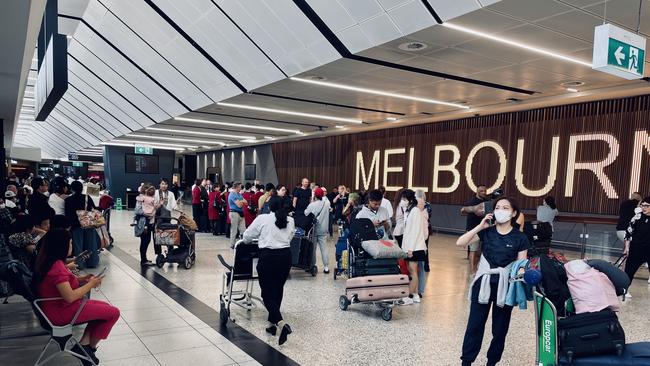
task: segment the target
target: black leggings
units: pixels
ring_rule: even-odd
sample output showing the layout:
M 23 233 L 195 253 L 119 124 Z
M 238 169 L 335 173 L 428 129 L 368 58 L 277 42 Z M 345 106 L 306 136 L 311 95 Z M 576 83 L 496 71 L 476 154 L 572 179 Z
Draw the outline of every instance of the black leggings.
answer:
M 259 278 L 259 283 L 261 290 L 261 294 L 265 307 L 269 313 L 268 320 L 271 324 L 276 324 L 283 319 L 280 310 L 281 304 L 283 297 L 283 287 L 288 277 L 292 262 L 291 252 L 289 248 L 281 249 L 264 249 L 260 250 L 260 255 L 257 267 Z
M 150 243 L 152 239 L 153 230 L 155 225 L 147 223 L 145 231 L 140 235 L 140 251 L 141 263 L 145 263 L 147 260 L 147 251 Z M 162 251 L 160 246 L 154 245 L 154 251 L 156 255 L 161 254 Z
M 633 242 L 631 242 L 628 257 L 626 261 L 625 267 L 625 271 L 631 281 L 634 279 L 634 275 L 642 264 L 646 262 L 650 264 L 650 246 L 646 245 L 637 245 Z
M 508 331 L 513 307 L 505 305 L 502 307 L 496 306 L 497 283 L 491 283 L 490 299 L 487 305 L 478 303 L 478 296 L 481 282 L 480 280 L 475 283 L 472 289 L 471 303 L 469 317 L 462 348 L 462 354 L 461 359 L 464 364 L 470 364 L 475 361 L 479 353 L 481 347 L 485 329 L 485 325 L 491 308 L 492 312 L 492 333 L 493 337 L 487 353 L 488 365 L 493 365 L 500 361 L 504 349 L 506 336 Z

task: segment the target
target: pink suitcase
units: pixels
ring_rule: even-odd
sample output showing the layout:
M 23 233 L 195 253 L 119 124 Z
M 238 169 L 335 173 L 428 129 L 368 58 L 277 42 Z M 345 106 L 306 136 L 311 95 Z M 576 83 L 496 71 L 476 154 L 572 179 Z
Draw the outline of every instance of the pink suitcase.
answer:
M 377 301 L 391 299 L 399 299 L 408 296 L 409 292 L 409 280 L 408 276 L 399 274 L 400 275 L 387 275 L 365 276 L 348 279 L 346 283 L 346 296 L 351 302 L 354 296 L 359 301 Z

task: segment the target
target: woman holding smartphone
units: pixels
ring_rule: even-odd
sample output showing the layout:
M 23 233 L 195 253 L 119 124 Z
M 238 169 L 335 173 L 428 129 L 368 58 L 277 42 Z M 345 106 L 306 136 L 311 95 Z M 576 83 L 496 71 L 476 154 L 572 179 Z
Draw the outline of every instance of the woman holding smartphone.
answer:
M 527 258 L 527 250 L 530 244 L 525 234 L 515 228 L 515 221 L 520 212 L 515 201 L 504 196 L 495 201 L 494 212 L 486 215 L 478 225 L 460 237 L 457 241 L 458 246 L 467 246 L 476 234 L 480 237 L 482 245 L 482 253 L 478 269 L 470 289 L 470 313 L 463 343 L 461 360 L 463 366 L 469 366 L 477 359 L 481 346 L 486 322 L 491 308 L 492 312 L 492 330 L 493 338 L 487 354 L 488 366 L 496 365 L 500 360 L 502 355 L 511 317 L 512 307 L 504 304 L 506 289 L 501 288 L 505 279 L 506 287 L 512 263 L 517 260 Z
M 50 321 L 57 326 L 69 324 L 82 303 L 81 299 L 92 289 L 100 286 L 104 276 L 87 275 L 80 277 L 75 276 L 65 265 L 66 258 L 72 254 L 72 239 L 69 231 L 61 229 L 52 229 L 46 235 L 42 246 L 37 256 L 35 265 L 33 285 L 39 298 L 62 298 L 61 300 L 42 301 L 42 310 Z M 97 365 L 99 361 L 95 355 L 97 344 L 102 340 L 107 338 L 113 326 L 119 318 L 120 314 L 119 309 L 105 302 L 91 299 L 86 301 L 85 305 L 76 320 L 77 324 L 88 323 L 80 342 L 81 348 L 77 345 L 71 350 L 80 355 L 88 354 Z M 84 365 L 91 365 L 89 361 L 80 359 Z M 80 286 L 80 282 L 85 282 L 84 286 Z

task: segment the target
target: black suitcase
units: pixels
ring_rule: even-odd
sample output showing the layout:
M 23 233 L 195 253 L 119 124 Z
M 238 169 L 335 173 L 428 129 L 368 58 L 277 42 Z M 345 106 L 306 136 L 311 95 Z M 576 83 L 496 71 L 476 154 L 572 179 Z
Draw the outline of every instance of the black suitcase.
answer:
M 613 311 L 607 309 L 598 312 L 577 314 L 566 318 L 560 318 L 558 321 L 558 331 L 560 355 L 565 357 L 570 362 L 575 358 L 582 356 L 605 354 L 616 354 L 620 356 L 623 352 L 625 348 L 625 335 L 616 315 Z
M 397 260 L 393 258 L 382 258 L 378 259 L 368 258 L 356 258 L 354 265 L 353 277 L 375 275 L 384 275 L 399 274 L 400 272 L 399 266 Z
M 292 254 L 292 266 L 306 269 L 310 269 L 314 263 L 314 243 L 305 237 L 294 237 L 290 243 L 290 250 Z

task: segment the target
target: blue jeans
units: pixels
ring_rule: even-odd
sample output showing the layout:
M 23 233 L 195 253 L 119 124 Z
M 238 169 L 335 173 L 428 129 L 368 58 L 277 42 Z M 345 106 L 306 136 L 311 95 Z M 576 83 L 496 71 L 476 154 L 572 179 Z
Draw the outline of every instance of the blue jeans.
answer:
M 92 228 L 85 229 L 81 228 L 76 228 L 72 230 L 73 248 L 73 255 L 77 256 L 78 255 L 85 250 L 89 251 L 91 254 L 89 258 L 85 261 L 79 261 L 77 266 L 81 269 L 88 267 L 93 268 L 97 266 L 99 262 L 98 250 L 99 248 L 98 236 L 96 230 Z
M 423 261 L 419 261 L 418 264 L 418 293 L 420 294 L 424 294 L 424 292 L 426 284 L 427 274 L 425 271 L 425 263 L 427 263 Z

